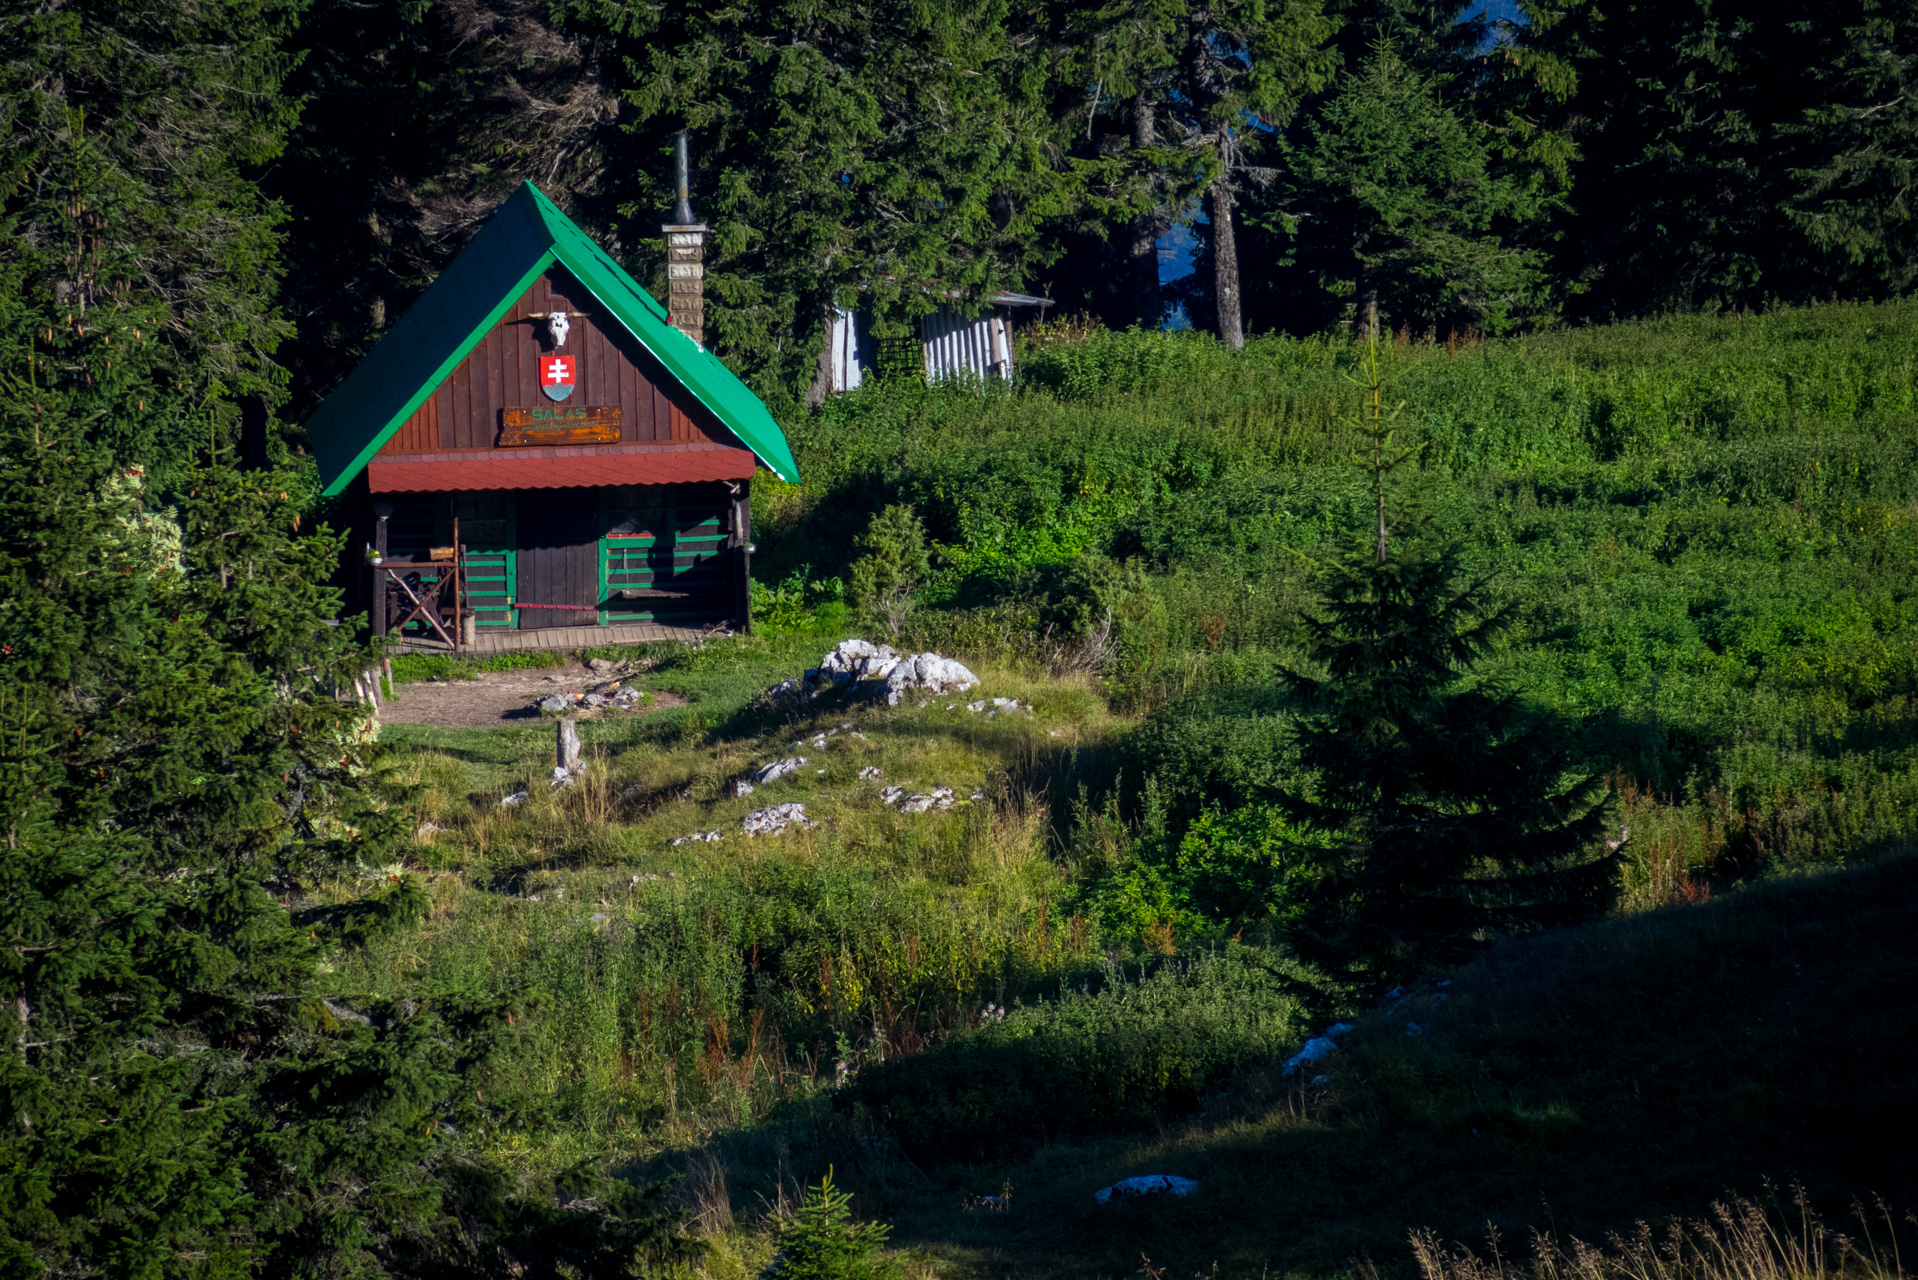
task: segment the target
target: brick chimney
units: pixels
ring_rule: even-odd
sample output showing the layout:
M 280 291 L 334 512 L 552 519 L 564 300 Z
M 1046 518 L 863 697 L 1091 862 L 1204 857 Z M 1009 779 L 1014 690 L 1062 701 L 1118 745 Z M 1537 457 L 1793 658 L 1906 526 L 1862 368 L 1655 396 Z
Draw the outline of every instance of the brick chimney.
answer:
M 666 245 L 668 285 L 668 310 L 673 325 L 703 345 L 704 322 L 703 271 L 704 238 L 708 228 L 696 220 L 690 204 L 688 142 L 686 132 L 682 130 L 676 136 L 677 199 L 672 222 L 662 225 Z

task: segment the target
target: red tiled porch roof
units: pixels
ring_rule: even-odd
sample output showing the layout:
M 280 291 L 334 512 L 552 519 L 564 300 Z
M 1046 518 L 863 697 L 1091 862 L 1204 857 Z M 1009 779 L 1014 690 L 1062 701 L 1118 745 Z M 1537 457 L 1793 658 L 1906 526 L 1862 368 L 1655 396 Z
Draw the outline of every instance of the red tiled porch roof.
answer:
M 702 443 L 677 445 L 576 447 L 376 457 L 367 469 L 370 492 L 421 492 L 612 486 L 751 479 L 755 468 L 755 455 L 748 449 Z

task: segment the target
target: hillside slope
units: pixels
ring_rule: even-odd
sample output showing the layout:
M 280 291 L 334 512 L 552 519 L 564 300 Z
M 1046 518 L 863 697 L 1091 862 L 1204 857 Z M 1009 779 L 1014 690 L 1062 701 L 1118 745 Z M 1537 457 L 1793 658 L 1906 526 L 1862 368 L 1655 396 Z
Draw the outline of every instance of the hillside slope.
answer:
M 1420 1226 L 1480 1247 L 1493 1227 L 1511 1252 L 1537 1227 L 1594 1240 L 1643 1220 L 1702 1214 L 1714 1198 L 1800 1183 L 1833 1219 L 1843 1219 L 1854 1200 L 1881 1196 L 1901 1210 L 1918 1202 L 1918 1065 L 1918 858 L 1900 856 L 1864 867 L 1761 885 L 1722 900 L 1504 944 L 1441 987 L 1425 986 L 1393 1011 L 1371 1014 L 1325 1066 L 1331 1083 L 1314 1089 L 1266 1072 L 1243 1079 L 1201 1118 L 1141 1141 L 1055 1146 L 1009 1168 L 930 1169 L 925 1182 L 878 1161 L 866 1171 L 867 1211 L 897 1216 L 896 1240 L 993 1276 L 1134 1273 L 1143 1254 L 1178 1277 L 1219 1264 L 1224 1275 L 1335 1274 L 1361 1256 L 1408 1266 L 1407 1234 Z M 1090 1193 L 1118 1178 L 1141 1172 L 1174 1172 L 1202 1182 L 1198 1197 L 1101 1209 Z M 1009 1181 L 1013 1208 L 1005 1215 L 956 1210 L 964 1193 L 995 1192 Z

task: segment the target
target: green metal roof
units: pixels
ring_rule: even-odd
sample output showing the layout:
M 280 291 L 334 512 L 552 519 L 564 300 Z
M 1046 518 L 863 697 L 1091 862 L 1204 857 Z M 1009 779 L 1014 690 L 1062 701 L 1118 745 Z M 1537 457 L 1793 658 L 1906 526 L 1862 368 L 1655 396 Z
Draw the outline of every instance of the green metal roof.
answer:
M 626 329 L 780 478 L 796 484 L 799 474 L 783 434 L 761 401 L 718 358 L 668 322 L 665 309 L 529 181 L 511 197 L 309 420 L 307 427 L 327 496 L 339 494 L 544 272 L 556 263 L 567 268 Z

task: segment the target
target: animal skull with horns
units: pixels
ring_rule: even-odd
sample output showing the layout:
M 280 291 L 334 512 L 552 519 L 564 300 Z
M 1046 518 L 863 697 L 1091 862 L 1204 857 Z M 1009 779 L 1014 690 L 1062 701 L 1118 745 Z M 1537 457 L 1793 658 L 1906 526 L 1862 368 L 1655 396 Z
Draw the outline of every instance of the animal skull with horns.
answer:
M 557 310 L 544 313 L 532 313 L 529 318 L 546 320 L 553 347 L 564 347 L 570 330 L 569 316 L 583 318 L 586 313 Z

